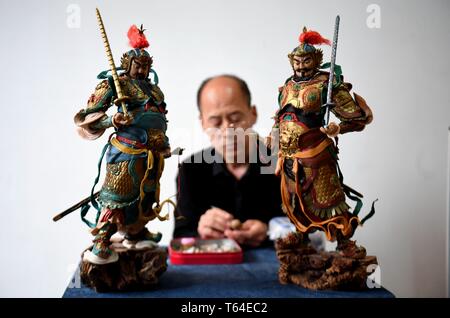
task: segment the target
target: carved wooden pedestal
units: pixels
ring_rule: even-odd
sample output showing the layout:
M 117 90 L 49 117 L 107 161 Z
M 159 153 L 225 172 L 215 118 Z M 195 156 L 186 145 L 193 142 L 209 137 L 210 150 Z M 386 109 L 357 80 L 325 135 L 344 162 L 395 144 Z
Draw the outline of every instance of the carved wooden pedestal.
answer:
M 280 283 L 285 284 L 292 283 L 310 289 L 322 290 L 326 289 L 337 290 L 358 290 L 367 289 L 367 278 L 372 271 L 366 269 L 370 264 L 378 265 L 376 256 L 365 256 L 361 258 L 356 258 L 344 257 L 338 252 L 322 252 L 318 253 L 312 248 L 306 247 L 294 242 L 288 238 L 287 240 L 279 239 L 276 243 L 277 256 L 280 262 L 280 266 L 278 275 Z
M 97 265 L 81 260 L 80 276 L 83 283 L 99 292 L 120 291 L 141 290 L 153 288 L 158 282 L 159 276 L 165 272 L 167 268 L 167 253 L 166 249 L 159 247 L 144 249 L 140 250 L 126 249 L 120 244 L 115 243 L 112 248 L 119 254 L 119 259 L 117 262 L 104 265 Z

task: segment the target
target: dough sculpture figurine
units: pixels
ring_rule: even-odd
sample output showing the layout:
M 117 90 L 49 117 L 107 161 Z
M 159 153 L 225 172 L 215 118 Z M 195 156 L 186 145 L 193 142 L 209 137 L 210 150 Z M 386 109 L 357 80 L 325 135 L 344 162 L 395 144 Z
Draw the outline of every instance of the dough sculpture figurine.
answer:
M 335 62 L 339 23 L 339 15 L 336 19 L 335 33 L 332 47 L 331 62 L 322 65 L 323 51 L 315 46 L 323 44 L 331 45 L 330 41 L 324 38 L 317 32 L 304 28 L 299 38 L 300 43 L 288 56 L 294 72 L 279 89 L 279 108 L 275 116 L 275 125 L 269 141 L 275 140 L 274 131 L 279 133 L 279 148 L 276 174 L 281 176 L 281 190 L 283 210 L 295 226 L 297 231 L 276 242 L 277 253 L 280 263 L 279 279 L 283 283 L 294 283 L 308 288 L 319 289 L 363 288 L 367 278 L 366 265 L 376 263 L 376 258 L 366 256 L 366 250 L 351 239 L 357 227 L 363 223 L 374 214 L 374 207 L 364 219 L 360 220 L 358 214 L 362 206 L 362 195 L 343 183 L 343 177 L 338 164 L 338 135 L 363 130 L 372 120 L 372 112 L 362 97 L 356 94 L 350 95 L 352 85 L 344 81 L 340 67 Z M 335 252 L 318 253 L 310 244 L 308 234 L 318 230 L 324 232 L 328 241 L 337 241 L 337 247 Z M 329 111 L 336 116 L 340 123 L 329 122 Z M 356 205 L 352 212 L 345 198 L 356 201 Z M 322 70 L 330 67 L 330 73 Z
M 97 76 L 102 80 L 88 100 L 86 108 L 79 111 L 74 118 L 78 133 L 83 139 L 94 140 L 98 138 L 107 130 L 111 128 L 113 132 L 103 150 L 98 165 L 98 173 L 90 197 L 55 217 L 55 221 L 79 208 L 84 222 L 89 226 L 94 237 L 93 246 L 84 252 L 81 265 L 81 277 L 84 282 L 98 290 L 122 290 L 153 285 L 158 281 L 158 276 L 166 270 L 167 252 L 156 245 L 161 239 L 161 233 L 151 233 L 146 227 L 147 223 L 156 218 L 163 221 L 168 219 L 168 215 L 161 216 L 161 209 L 164 203 L 174 204 L 171 200 L 159 201 L 160 180 L 164 167 L 164 160 L 171 156 L 170 146 L 166 135 L 167 123 L 164 96 L 158 85 L 158 76 L 152 67 L 153 59 L 146 49 L 149 45 L 142 24 L 140 29 L 134 25 L 129 28 L 128 35 L 129 43 L 132 49 L 122 55 L 120 67 L 116 68 L 100 13 L 97 8 L 97 16 L 110 68 Z M 99 192 L 94 190 L 99 180 L 102 162 L 106 157 L 106 177 Z M 87 221 L 86 215 L 90 204 L 97 209 L 96 222 Z M 111 242 L 111 236 L 116 233 L 122 233 L 116 243 Z M 106 112 L 117 104 L 117 112 L 110 116 Z M 153 81 L 148 77 L 153 74 Z

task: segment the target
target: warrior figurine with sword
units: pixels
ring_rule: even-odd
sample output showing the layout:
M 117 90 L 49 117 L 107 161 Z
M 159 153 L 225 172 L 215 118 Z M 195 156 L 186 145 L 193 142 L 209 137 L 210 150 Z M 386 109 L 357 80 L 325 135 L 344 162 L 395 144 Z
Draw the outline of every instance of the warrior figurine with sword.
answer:
M 159 182 L 164 166 L 164 159 L 171 155 L 169 143 L 165 133 L 167 128 L 166 107 L 163 94 L 158 86 L 158 78 L 152 67 L 153 59 L 145 49 L 149 46 L 142 25 L 140 29 L 133 25 L 128 32 L 129 44 L 133 48 L 122 56 L 120 68 L 116 69 L 102 19 L 97 8 L 97 17 L 109 63 L 110 70 L 100 73 L 98 78 L 103 79 L 97 86 L 87 103 L 87 107 L 76 114 L 74 120 L 81 137 L 90 140 L 98 139 L 109 128 L 115 129 L 101 155 L 98 174 L 90 197 L 55 218 L 56 220 L 78 208 L 82 207 L 82 218 L 92 228 L 91 233 L 95 236 L 92 248 L 84 253 L 83 260 L 98 265 L 112 263 L 118 261 L 118 254 L 110 248 L 110 238 L 117 230 L 126 234 L 123 243 L 126 248 L 140 249 L 152 247 L 161 239 L 161 233 L 150 233 L 145 226 L 152 219 L 166 220 L 167 216 L 160 215 L 162 205 L 159 201 Z M 106 154 L 106 177 L 99 192 L 93 192 L 100 175 L 102 160 Z M 91 223 L 85 217 L 90 202 L 97 210 L 96 223 Z M 111 116 L 106 115 L 107 110 L 115 104 L 118 112 Z M 153 82 L 149 77 L 150 72 L 155 76 Z M 122 71 L 121 75 L 116 71 Z
M 317 32 L 304 28 L 299 38 L 300 44 L 288 55 L 294 74 L 286 80 L 284 85 L 279 88 L 279 108 L 275 117 L 274 132 L 279 131 L 279 156 L 276 173 L 281 176 L 281 192 L 284 211 L 297 229 L 296 237 L 306 251 L 312 249 L 307 234 L 318 230 L 324 232 L 328 240 L 337 242 L 337 250 L 347 257 L 365 257 L 365 249 L 350 240 L 357 226 L 363 223 L 367 218 L 360 220 L 357 215 L 361 207 L 361 195 L 343 183 L 343 178 L 337 162 L 338 158 L 337 135 L 355 131 L 362 131 L 372 120 L 372 113 L 363 98 L 356 94 L 350 95 L 352 85 L 344 81 L 340 67 L 335 63 L 339 21 L 339 16 L 337 16 L 332 51 L 331 62 L 322 65 L 323 53 L 316 45 L 326 44 L 330 45 L 330 41 L 324 38 Z M 345 198 L 349 198 L 357 202 L 355 208 L 352 212 Z M 339 124 L 328 121 L 330 111 L 340 120 Z M 329 67 L 331 72 L 323 71 Z M 368 216 L 372 215 L 373 209 Z

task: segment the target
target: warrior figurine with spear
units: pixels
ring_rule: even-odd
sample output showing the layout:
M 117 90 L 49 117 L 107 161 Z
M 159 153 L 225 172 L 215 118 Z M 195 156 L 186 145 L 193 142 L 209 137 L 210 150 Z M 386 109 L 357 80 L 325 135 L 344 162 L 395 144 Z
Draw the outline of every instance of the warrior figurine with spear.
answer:
M 165 220 L 169 217 L 160 215 L 162 205 L 159 201 L 159 182 L 164 166 L 164 159 L 171 155 L 169 143 L 165 133 L 167 128 L 166 107 L 163 94 L 158 86 L 158 78 L 152 67 L 153 59 L 146 50 L 149 44 L 145 36 L 143 27 L 139 28 L 134 25 L 128 31 L 129 44 L 133 48 L 122 56 L 120 68 L 116 69 L 102 19 L 97 8 L 97 17 L 109 63 L 110 70 L 100 73 L 98 78 L 102 79 L 89 99 L 86 108 L 78 112 L 74 119 L 78 132 L 84 139 L 93 140 L 98 138 L 109 128 L 115 129 L 103 150 L 98 166 L 98 174 L 89 199 L 84 200 L 68 210 L 55 217 L 55 221 L 81 207 L 83 220 L 92 228 L 91 233 L 95 235 L 93 247 L 84 253 L 83 260 L 90 263 L 100 265 L 116 262 L 119 256 L 110 246 L 110 238 L 117 230 L 125 233 L 123 244 L 126 248 L 141 249 L 154 246 L 161 238 L 161 233 L 150 233 L 145 226 L 151 219 Z M 95 186 L 98 182 L 101 169 L 101 164 L 106 154 L 106 177 L 100 191 L 94 192 Z M 91 223 L 85 218 L 90 202 L 97 210 L 96 222 Z M 115 104 L 118 112 L 111 116 L 106 115 L 107 110 Z M 155 76 L 153 82 L 149 77 L 150 72 Z M 123 73 L 117 74 L 120 69 Z

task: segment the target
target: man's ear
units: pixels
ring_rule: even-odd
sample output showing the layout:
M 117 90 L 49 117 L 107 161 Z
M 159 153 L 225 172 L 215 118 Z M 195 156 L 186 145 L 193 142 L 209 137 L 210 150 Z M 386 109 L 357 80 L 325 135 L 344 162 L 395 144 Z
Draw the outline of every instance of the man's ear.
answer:
M 201 112 L 199 112 L 198 118 L 202 127 L 203 130 L 205 130 L 205 123 Z
M 252 126 L 256 123 L 258 115 L 257 112 L 256 106 L 254 105 L 252 105 L 251 108 L 251 124 Z

